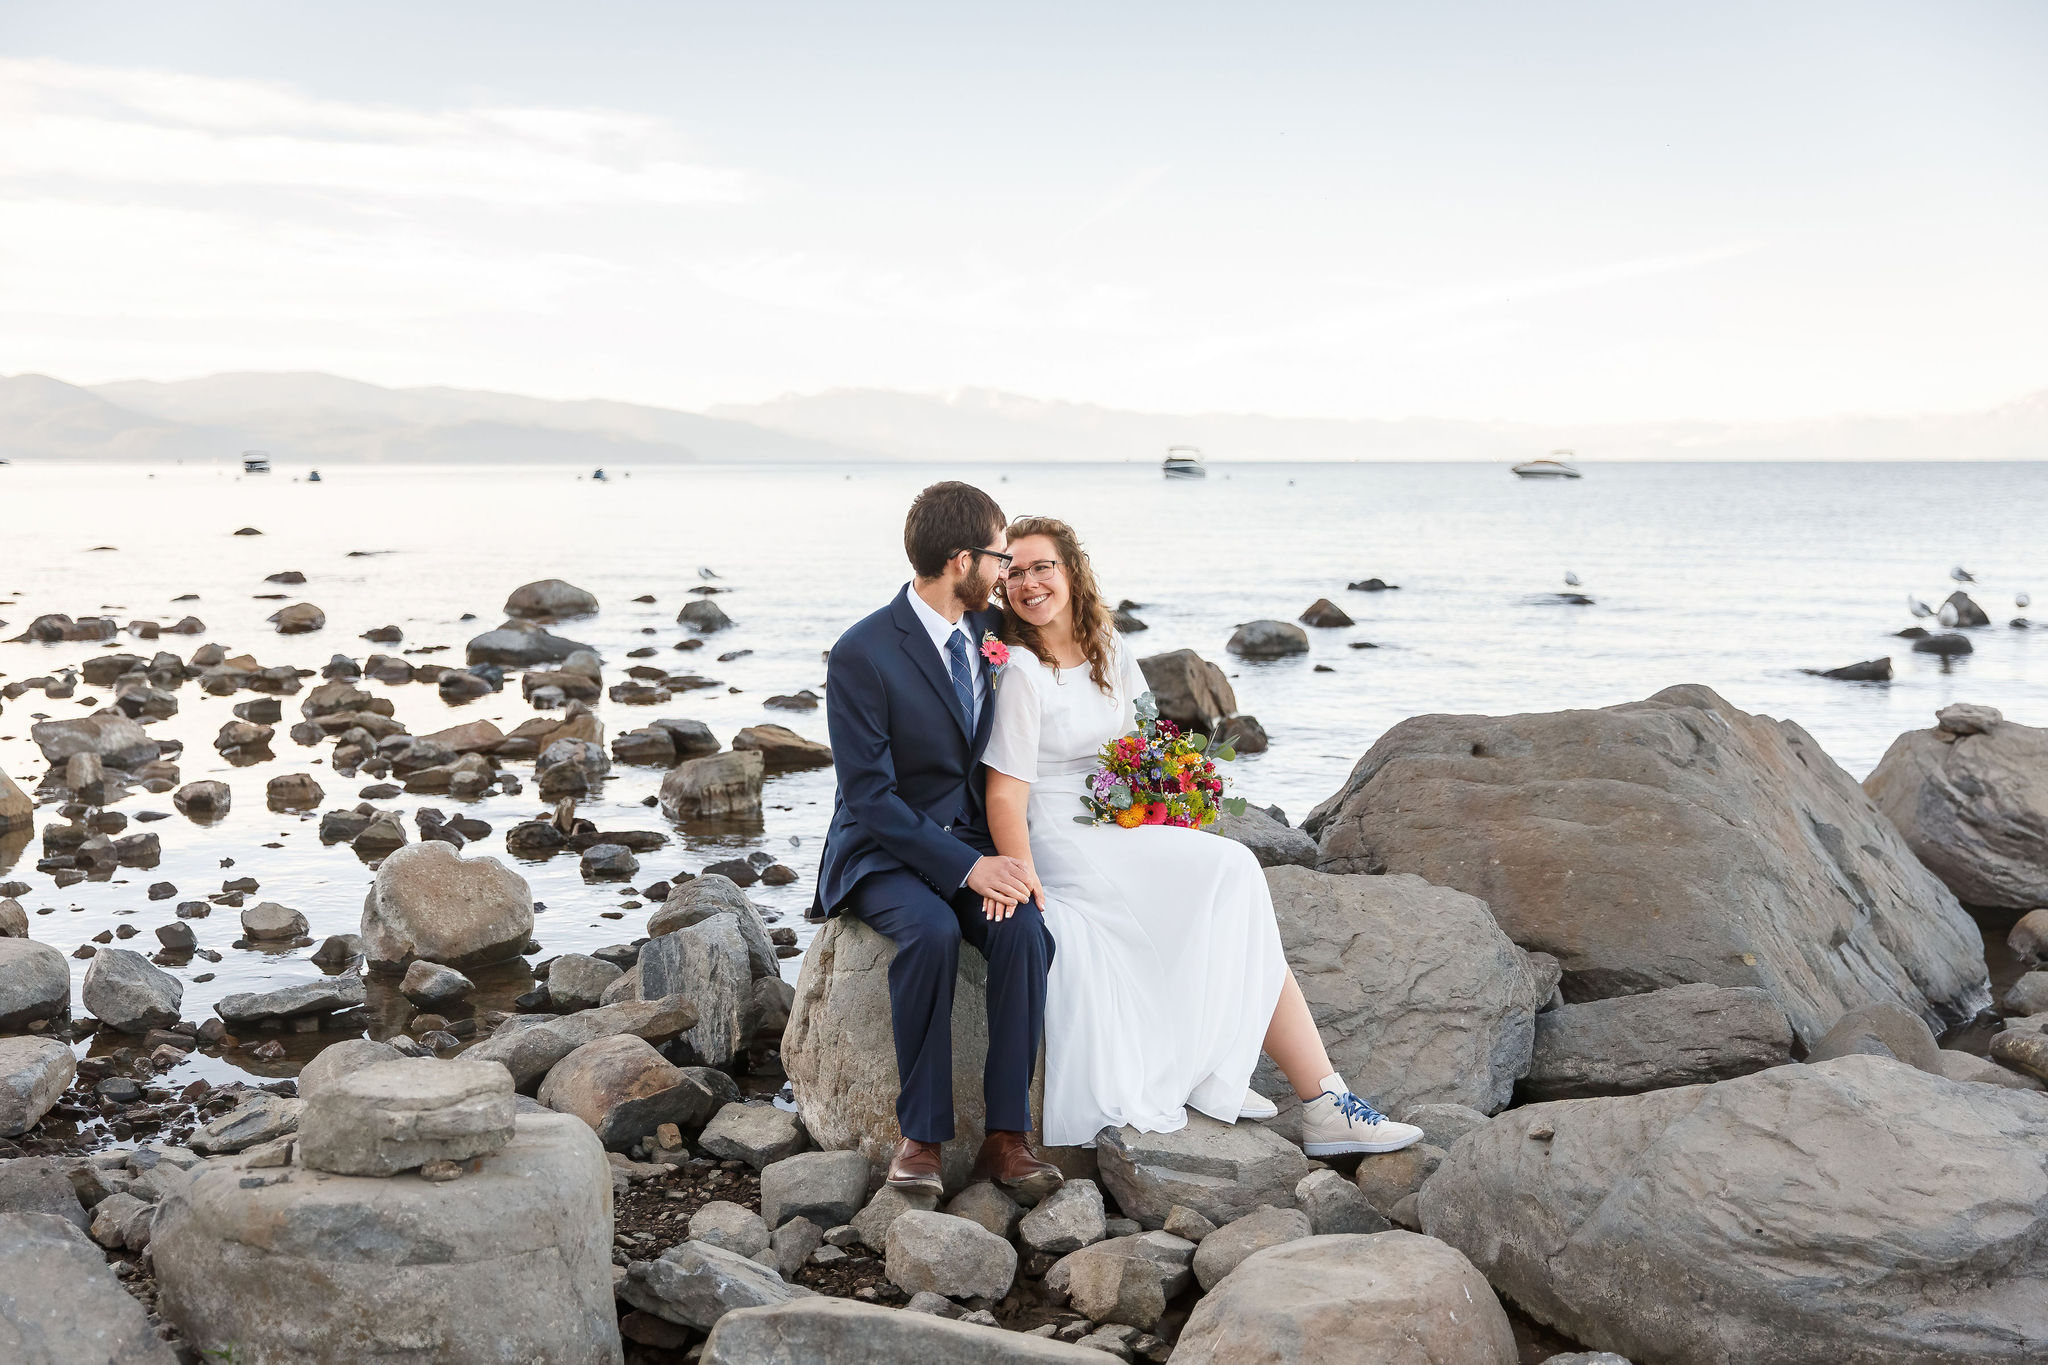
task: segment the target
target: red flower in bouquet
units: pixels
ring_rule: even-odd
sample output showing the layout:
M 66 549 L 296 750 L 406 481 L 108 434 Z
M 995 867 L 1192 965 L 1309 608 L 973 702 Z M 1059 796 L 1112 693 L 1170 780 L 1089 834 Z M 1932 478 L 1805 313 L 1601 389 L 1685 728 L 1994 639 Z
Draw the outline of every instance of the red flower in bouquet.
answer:
M 1247 806 L 1243 799 L 1223 797 L 1224 785 L 1214 761 L 1234 761 L 1236 754 L 1229 744 L 1213 748 L 1206 734 L 1188 734 L 1161 717 L 1149 691 L 1137 700 L 1138 729 L 1101 746 L 1098 770 L 1090 777 L 1087 793 L 1081 798 L 1089 813 L 1075 818 L 1085 824 L 1114 823 L 1124 828 L 1152 825 L 1196 829 L 1209 825 L 1222 813 L 1241 814 Z

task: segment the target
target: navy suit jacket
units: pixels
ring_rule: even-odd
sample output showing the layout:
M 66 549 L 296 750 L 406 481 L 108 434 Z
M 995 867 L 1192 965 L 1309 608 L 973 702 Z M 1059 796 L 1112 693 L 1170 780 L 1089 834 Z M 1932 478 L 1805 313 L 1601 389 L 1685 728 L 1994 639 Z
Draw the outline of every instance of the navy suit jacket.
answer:
M 979 724 L 973 727 L 928 632 L 911 607 L 908 584 L 889 605 L 852 626 L 833 647 L 829 661 L 825 705 L 838 785 L 810 918 L 835 916 L 864 876 L 907 867 L 949 900 L 978 859 L 995 851 L 986 826 L 979 761 L 990 732 L 994 710 L 992 689 L 983 699 Z M 972 641 L 998 628 L 1000 612 L 970 612 L 962 619 Z

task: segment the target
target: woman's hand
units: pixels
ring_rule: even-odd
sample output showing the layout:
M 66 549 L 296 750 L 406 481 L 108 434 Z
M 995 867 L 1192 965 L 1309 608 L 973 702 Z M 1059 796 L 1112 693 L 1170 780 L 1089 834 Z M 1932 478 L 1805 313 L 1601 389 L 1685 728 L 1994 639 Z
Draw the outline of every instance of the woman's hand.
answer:
M 1018 903 L 984 895 L 983 902 L 984 917 L 993 922 L 1004 920 L 1013 916 Z M 1045 893 L 1033 867 L 1026 861 L 1019 875 L 1043 914 L 1046 907 Z

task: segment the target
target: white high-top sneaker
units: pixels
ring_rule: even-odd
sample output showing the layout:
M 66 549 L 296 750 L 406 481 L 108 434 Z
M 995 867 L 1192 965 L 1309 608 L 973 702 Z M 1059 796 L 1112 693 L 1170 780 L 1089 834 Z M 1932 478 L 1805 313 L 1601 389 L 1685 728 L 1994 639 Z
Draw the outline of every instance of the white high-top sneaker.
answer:
M 1356 1153 L 1384 1153 L 1404 1149 L 1423 1139 L 1422 1129 L 1390 1119 L 1351 1092 L 1341 1077 L 1334 1073 L 1322 1080 L 1323 1093 L 1303 1105 L 1303 1150 L 1308 1156 L 1319 1157 Z
M 1270 1100 L 1256 1091 L 1248 1088 L 1240 1110 L 1239 1119 L 1244 1120 L 1267 1120 L 1277 1117 L 1279 1111 L 1277 1106 Z

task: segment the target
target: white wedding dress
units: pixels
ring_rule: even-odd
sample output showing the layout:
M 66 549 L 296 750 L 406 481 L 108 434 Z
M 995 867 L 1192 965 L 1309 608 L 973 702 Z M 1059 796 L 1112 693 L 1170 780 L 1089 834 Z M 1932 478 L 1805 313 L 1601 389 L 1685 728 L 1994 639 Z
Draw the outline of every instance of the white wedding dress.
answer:
M 1051 670 L 1025 649 L 1013 648 L 996 681 L 994 721 L 984 760 L 991 769 L 1032 784 L 1027 811 L 1032 858 L 1045 892 L 1044 919 L 1057 945 L 1048 980 L 1043 1142 L 1057 1147 L 1090 1143 L 1105 1126 L 1129 1125 L 1150 1133 L 1183 1128 L 1188 1105 L 1228 1123 L 1237 1119 L 1288 969 L 1262 869 L 1247 847 L 1207 832 L 1163 826 L 1081 825 L 1082 795 L 1102 744 L 1135 729 L 1134 701 L 1148 689 L 1131 649 L 1117 636 L 1114 696 L 1097 689 L 1086 668 Z

